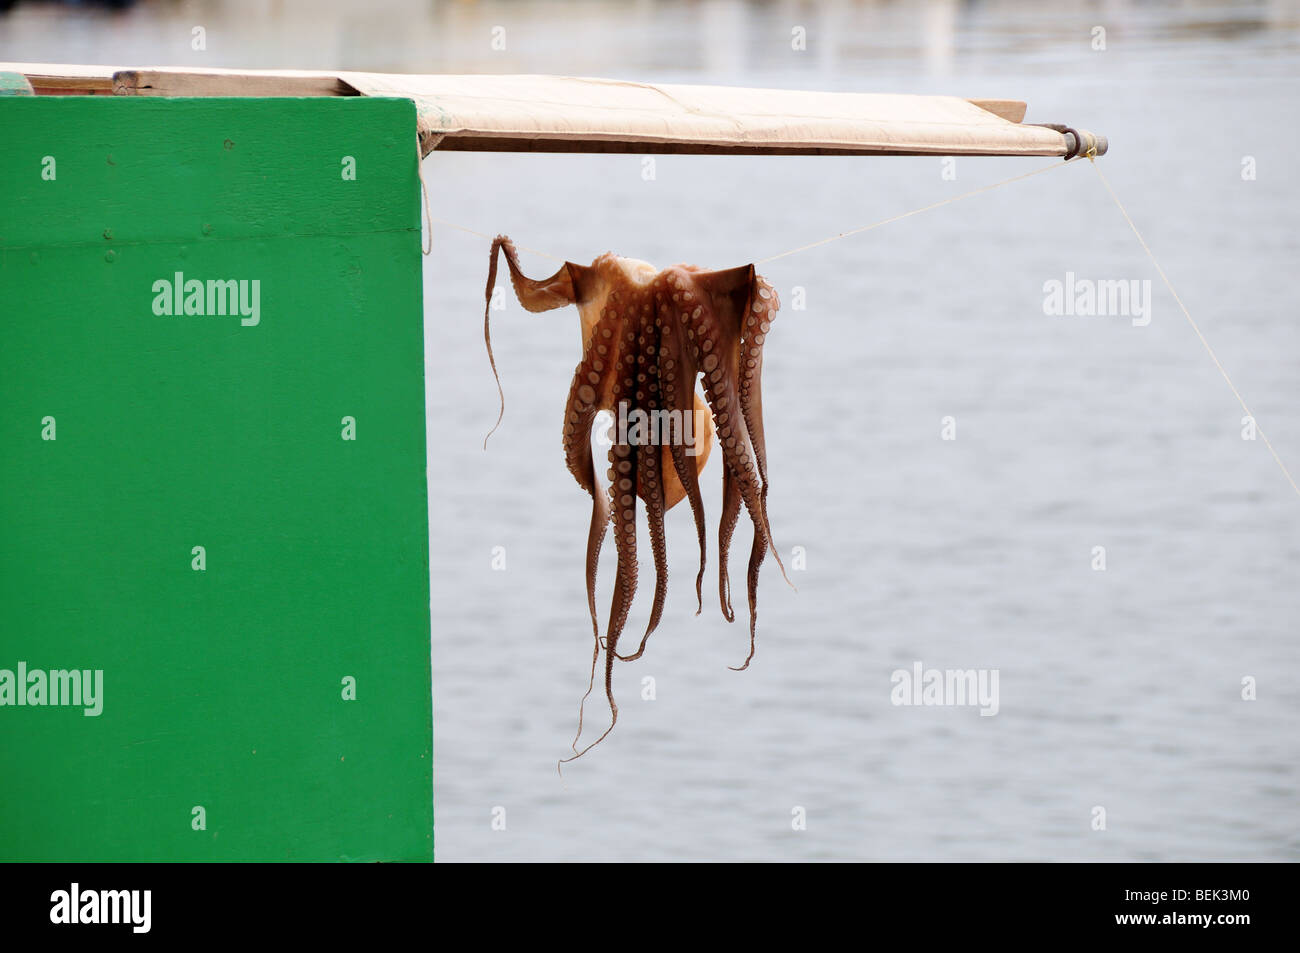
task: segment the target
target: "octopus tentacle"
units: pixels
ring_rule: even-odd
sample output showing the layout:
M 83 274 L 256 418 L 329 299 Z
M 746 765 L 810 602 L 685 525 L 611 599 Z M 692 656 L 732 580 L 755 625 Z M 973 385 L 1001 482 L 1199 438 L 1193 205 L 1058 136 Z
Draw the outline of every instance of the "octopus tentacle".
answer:
M 580 702 L 578 727 L 573 744 L 574 751 L 582 732 L 586 701 L 594 687 L 595 668 L 601 647 L 600 623 L 596 605 L 596 585 L 599 557 L 611 517 L 607 491 L 599 485 L 592 452 L 591 432 L 596 416 L 615 383 L 618 348 L 623 321 L 616 309 L 605 307 L 594 324 L 582 360 L 576 368 L 567 403 L 563 443 L 568 468 L 578 482 L 592 497 L 592 512 L 587 543 L 585 581 L 594 642 L 592 667 L 587 691 Z
M 757 590 L 761 565 L 771 544 L 766 528 L 766 517 L 760 496 L 757 516 L 749 501 L 745 501 L 750 513 L 753 526 L 753 538 L 747 572 L 747 597 L 749 612 L 750 649 L 746 659 L 739 668 L 732 666 L 733 670 L 742 671 L 747 668 L 755 653 L 757 609 Z M 745 483 L 743 478 L 735 481 L 743 501 L 745 497 Z
M 593 328 L 593 338 L 602 343 L 590 349 L 576 368 L 566 408 L 563 444 L 568 468 L 582 488 L 592 496 L 593 504 L 586 558 L 586 585 L 593 630 L 599 640 L 599 621 L 596 608 L 595 589 L 598 561 L 610 515 L 605 492 L 598 486 L 591 444 L 591 431 L 605 395 L 613 388 L 617 370 L 616 351 L 612 356 L 610 350 L 618 340 L 623 323 L 615 310 L 606 308 Z
M 647 303 L 643 315 L 643 323 L 645 342 L 642 346 L 643 354 L 638 355 L 638 379 L 645 377 L 646 410 L 649 414 L 649 445 L 638 455 L 638 490 L 645 504 L 656 574 L 656 582 L 650 620 L 636 657 L 644 651 L 645 642 L 660 623 L 666 598 L 668 573 L 664 519 L 666 511 L 663 478 L 663 454 L 660 448 L 659 415 L 663 403 L 657 370 L 657 352 L 661 344 L 660 322 L 651 303 Z M 638 389 L 637 396 L 639 401 L 642 391 Z
M 499 235 L 493 241 L 489 255 L 489 269 L 485 290 L 484 334 L 487 352 L 499 393 L 500 406 L 498 419 L 485 437 L 484 450 L 489 438 L 501 424 L 504 413 L 504 394 L 495 360 L 490 337 L 490 316 L 492 292 L 495 286 L 498 264 L 498 251 L 504 251 L 514 290 L 517 298 L 525 309 L 532 312 L 543 312 L 578 302 L 578 286 L 587 269 L 566 262 L 554 275 L 542 280 L 535 280 L 525 277 L 519 267 L 517 252 L 513 243 L 507 236 Z
M 643 451 L 634 444 L 621 441 L 625 435 L 618 435 L 610 448 L 610 501 L 613 517 L 617 558 L 616 581 L 606 633 L 607 677 L 612 678 L 612 663 L 617 654 L 617 644 L 626 622 L 637 587 L 638 573 L 636 531 L 637 461 Z M 635 346 L 641 328 L 635 323 L 636 314 L 629 311 L 622 338 L 624 346 L 617 368 L 613 390 L 614 408 L 623 405 L 632 408 L 637 385 L 637 356 Z M 607 693 L 613 708 L 612 694 L 607 684 Z M 621 305 L 611 297 L 613 307 Z
M 748 655 L 740 666 L 729 666 L 733 671 L 743 671 L 747 669 L 755 653 L 756 644 L 757 588 L 760 568 L 770 544 L 770 540 L 765 530 L 760 533 L 760 528 L 756 523 L 751 550 L 747 578 L 747 593 L 749 608 L 750 630 L 750 646 Z
M 703 451 L 707 456 L 707 435 L 697 425 L 699 418 L 695 408 L 699 402 L 694 389 L 698 372 L 692 349 L 686 347 L 682 324 L 689 319 L 689 313 L 673 306 L 661 283 L 656 295 L 661 328 L 661 339 L 658 370 L 664 403 L 672 411 L 678 412 L 669 416 L 668 455 L 691 508 L 697 532 L 700 558 L 696 582 L 697 616 L 702 610 L 702 585 L 707 559 L 707 537 L 702 496 L 700 491 L 697 466 L 688 456 L 685 444 L 686 415 L 690 414 L 690 431 L 697 456 Z
M 498 249 L 503 245 L 510 245 L 509 239 L 499 235 L 492 243 L 489 259 L 489 268 L 485 291 L 484 333 L 487 353 L 499 393 L 500 406 L 498 419 L 484 438 L 484 450 L 490 437 L 501 424 L 504 414 L 504 394 L 495 360 L 491 342 L 490 329 L 490 314 L 492 293 L 495 286 L 498 261 Z
M 737 368 L 740 357 L 741 333 L 739 309 L 748 298 L 740 295 L 750 283 L 752 267 L 729 272 L 691 275 L 695 284 L 701 285 L 705 304 L 694 329 L 694 338 L 704 376 L 705 392 L 714 411 L 718 438 L 722 448 L 730 482 L 724 482 L 724 497 L 729 487 L 738 494 L 751 519 L 755 534 L 747 574 L 751 645 L 750 659 L 753 653 L 756 633 L 757 587 L 761 564 L 770 545 L 760 483 L 750 451 L 750 437 L 744 414 L 738 404 L 738 384 L 731 370 Z M 729 607 L 728 584 L 725 578 L 725 563 L 720 563 L 720 595 L 725 616 Z M 725 512 L 722 530 L 730 516 Z M 748 658 L 741 668 L 748 666 Z
M 760 478 L 765 488 L 768 481 L 767 473 L 765 439 L 762 418 L 761 380 L 763 357 L 763 344 L 779 306 L 779 298 L 763 278 L 754 275 L 751 293 L 743 319 L 741 348 L 738 360 L 740 405 L 749 433 Z
M 692 415 L 692 433 L 698 441 L 700 432 L 695 425 L 699 415 L 692 402 L 688 402 L 689 410 L 682 410 L 679 424 L 676 418 L 668 418 L 671 431 L 669 450 L 670 460 L 685 490 L 685 494 L 690 506 L 696 527 L 700 557 L 695 587 L 697 596 L 697 616 L 702 612 L 702 584 L 706 570 L 707 556 L 707 535 L 702 497 L 699 485 L 697 468 L 688 460 L 684 443 L 684 422 L 688 413 Z
M 596 662 L 601 648 L 598 616 L 596 607 L 595 588 L 599 556 L 611 517 L 607 493 L 602 489 L 595 486 L 594 463 L 590 481 L 592 481 L 592 514 L 589 529 L 586 556 L 586 586 L 593 631 L 593 658 L 589 686 L 580 703 L 578 726 L 573 745 L 576 751 L 577 739 L 581 736 L 585 703 L 593 688 Z M 591 463 L 590 444 L 588 440 L 588 462 Z M 590 434 L 590 425 L 586 430 Z
M 737 383 L 729 370 L 736 367 L 739 359 L 740 334 L 734 318 L 726 313 L 725 302 L 721 306 L 710 293 L 704 293 L 702 310 L 694 325 L 692 338 L 702 372 L 706 396 L 713 410 L 718 439 L 723 451 L 724 459 L 736 479 L 742 500 L 753 521 L 760 526 L 765 526 L 759 484 L 750 450 L 750 438 L 744 415 L 738 404 Z
M 588 464 L 593 468 L 590 474 L 592 503 L 592 513 L 587 542 L 585 578 L 589 609 L 593 630 L 593 656 L 588 688 L 580 702 L 578 725 L 573 744 L 574 751 L 582 733 L 585 704 L 593 689 L 596 666 L 601 647 L 595 588 L 600 551 L 611 519 L 611 513 L 607 492 L 604 488 L 597 486 L 590 446 L 590 422 L 585 426 L 588 439 L 586 444 Z
M 615 529 L 615 545 L 618 559 L 615 585 L 605 640 L 604 688 L 611 713 L 611 724 L 598 738 L 571 757 L 560 760 L 561 765 L 580 757 L 608 736 L 616 724 L 619 710 L 612 689 L 613 664 L 617 654 L 617 645 L 628 616 L 637 586 L 636 532 L 634 478 L 636 448 L 632 445 L 615 443 L 609 450 L 611 473 L 618 473 L 617 482 L 612 479 L 609 491 Z
M 617 576 L 606 634 L 607 691 L 612 709 L 616 710 L 608 680 L 612 675 L 612 664 L 617 655 L 617 645 L 626 623 L 637 587 L 638 575 L 636 532 L 636 515 L 635 468 L 640 449 L 631 444 L 616 444 L 610 451 L 620 462 L 632 464 L 628 475 L 622 475 L 611 493 L 614 516 L 616 552 L 618 557 Z
M 571 744 L 571 748 L 576 754 L 578 750 L 577 745 L 583 731 L 585 704 L 594 689 L 594 679 L 601 649 L 601 644 L 598 634 L 594 641 L 593 654 L 590 671 L 588 688 L 580 700 L 578 724 L 574 738 Z
M 723 617 L 729 622 L 734 622 L 734 612 L 732 607 L 728 563 L 731 543 L 742 507 L 738 484 L 731 474 L 730 469 L 724 466 L 723 477 L 722 513 L 719 525 L 719 595 Z
M 648 639 L 660 623 L 666 596 L 668 573 L 664 525 L 665 505 L 663 485 L 663 455 L 659 448 L 660 435 L 656 431 L 657 411 L 662 409 L 657 370 L 657 341 L 660 336 L 660 323 L 651 304 L 646 304 L 642 319 L 641 334 L 638 339 L 637 374 L 635 395 L 639 409 L 645 411 L 648 430 L 643 436 L 646 443 L 639 446 L 637 457 L 637 491 L 645 505 L 656 576 L 654 596 L 649 622 L 636 653 L 617 657 L 623 661 L 635 661 L 644 653 Z
M 740 377 L 739 389 L 741 409 L 748 431 L 762 485 L 761 493 L 766 532 L 772 553 L 787 584 L 794 588 L 773 540 L 767 506 L 769 484 L 766 461 L 766 452 L 762 413 L 762 397 L 761 380 L 763 361 L 763 343 L 780 305 L 778 294 L 761 276 L 754 274 L 751 280 L 751 290 L 743 316 L 742 335 L 738 366 Z

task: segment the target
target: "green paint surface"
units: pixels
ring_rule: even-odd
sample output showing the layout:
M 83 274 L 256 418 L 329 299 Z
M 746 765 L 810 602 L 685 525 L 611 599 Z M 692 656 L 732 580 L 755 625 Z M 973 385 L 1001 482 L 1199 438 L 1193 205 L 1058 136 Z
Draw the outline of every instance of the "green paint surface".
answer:
M 87 718 L 82 707 L 0 705 L 0 860 L 431 860 L 433 815 L 427 519 L 418 171 L 412 102 L 376 99 L 160 99 L 116 97 L 10 97 L 0 100 L 0 659 L 0 668 L 103 670 L 103 711 Z M 260 281 L 260 322 L 246 327 L 237 315 L 155 315 L 155 281 L 185 279 Z M 344 417 L 354 417 L 356 440 L 343 440 Z M 195 546 L 205 547 L 206 569 L 193 569 Z M 195 807 L 203 807 L 207 829 L 194 830 Z M 356 700 L 343 699 L 347 677 L 355 678 Z M 356 180 L 344 178 L 345 156 L 355 160 Z

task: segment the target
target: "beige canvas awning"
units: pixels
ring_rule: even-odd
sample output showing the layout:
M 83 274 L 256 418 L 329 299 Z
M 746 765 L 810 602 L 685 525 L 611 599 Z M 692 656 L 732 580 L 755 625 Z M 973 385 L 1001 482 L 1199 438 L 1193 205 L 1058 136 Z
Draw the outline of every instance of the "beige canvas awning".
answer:
M 1070 156 L 1107 151 L 1105 138 L 1065 126 L 1024 124 L 1025 103 L 1014 100 L 973 100 L 956 97 L 760 89 L 641 83 L 617 80 L 533 75 L 407 75 L 348 72 L 258 71 L 0 64 L 0 70 L 24 73 L 38 94 L 86 93 L 167 96 L 383 96 L 409 98 L 416 102 L 420 141 L 426 155 L 431 150 L 762 154 Z

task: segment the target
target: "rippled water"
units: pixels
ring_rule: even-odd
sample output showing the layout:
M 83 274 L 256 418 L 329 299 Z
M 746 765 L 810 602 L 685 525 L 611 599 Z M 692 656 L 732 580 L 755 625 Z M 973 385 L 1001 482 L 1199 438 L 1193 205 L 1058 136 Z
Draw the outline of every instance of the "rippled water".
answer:
M 622 714 L 615 734 L 559 778 L 591 660 L 582 571 L 589 501 L 563 467 L 559 424 L 579 345 L 576 313 L 495 312 L 494 343 L 508 402 L 503 428 L 481 449 L 498 407 L 479 327 L 487 242 L 439 227 L 425 269 L 438 859 L 1296 859 L 1300 501 L 1262 443 L 1241 440 L 1241 409 L 1089 166 L 1080 163 L 764 267 L 786 305 L 768 342 L 765 381 L 773 530 L 783 551 L 802 545 L 808 562 L 791 592 L 770 564 L 761 584 L 758 656 L 747 673 L 728 672 L 748 648 L 744 623 L 725 624 L 712 600 L 694 616 L 694 530 L 684 509 L 669 514 L 671 581 L 666 617 L 643 660 L 615 669 Z M 421 4 L 400 24 L 401 4 L 379 4 L 364 24 L 303 17 L 295 3 L 251 26 L 233 3 L 211 5 L 209 17 L 240 35 L 216 65 L 333 65 L 373 69 L 564 72 L 652 79 L 1026 98 L 1031 122 L 1066 121 L 1110 136 L 1105 171 L 1280 455 L 1300 472 L 1300 340 L 1290 282 L 1297 258 L 1300 18 L 1294 5 L 1113 4 L 1036 8 L 1009 4 Z M 738 265 L 1049 163 L 1045 160 L 960 159 L 949 182 L 938 159 L 659 157 L 648 182 L 639 156 L 446 155 L 424 162 L 434 215 L 582 262 L 607 249 L 662 264 Z M 147 57 L 193 19 L 193 5 L 142 5 L 98 48 L 46 11 L 19 12 L 23 47 L 0 19 L 0 57 L 191 62 L 180 39 L 173 57 Z M 892 706 L 890 673 L 918 661 L 929 667 L 998 669 L 1001 711 Z M 1066 276 L 1153 281 L 1152 322 L 1044 315 L 1043 283 Z M 716 460 L 706 472 L 706 509 L 715 525 L 720 498 Z M 493 55 L 485 36 L 505 24 L 509 49 Z M 808 52 L 788 49 L 792 26 L 808 27 Z M 538 276 L 554 264 L 525 253 L 525 269 Z M 1244 676 L 1258 680 L 1258 701 L 1240 700 Z M 1107 50 L 1089 48 L 1095 25 L 1107 27 Z M 748 539 L 742 531 L 732 573 L 742 574 Z M 614 563 L 607 551 L 600 602 L 605 605 Z M 642 593 L 630 629 L 643 626 L 649 593 Z M 957 440 L 940 440 L 943 417 L 956 419 Z M 1106 808 L 1106 831 L 1090 830 L 1095 805 Z M 656 700 L 640 700 L 642 677 L 655 678 Z M 1105 546 L 1107 571 L 1092 570 L 1093 547 Z M 806 809 L 807 830 L 791 830 L 793 808 Z M 1255 157 L 1257 180 L 1242 180 L 1243 157 Z M 491 829 L 494 807 L 506 808 L 506 831 Z M 795 286 L 806 289 L 806 310 L 790 309 Z

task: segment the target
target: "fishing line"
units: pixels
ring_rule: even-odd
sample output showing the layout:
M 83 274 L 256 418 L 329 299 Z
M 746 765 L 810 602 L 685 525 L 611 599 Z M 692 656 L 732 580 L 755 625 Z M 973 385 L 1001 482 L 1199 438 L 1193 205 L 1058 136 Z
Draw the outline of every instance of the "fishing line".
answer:
M 1300 497 L 1300 487 L 1258 422 L 1225 368 L 1174 287 L 1172 283 L 1096 161 L 1095 145 L 1087 153 L 965 192 L 919 208 L 852 229 L 757 260 L 752 264 L 759 266 L 847 238 L 1023 180 L 1066 166 L 1086 158 L 1096 171 L 1102 184 L 1127 223 L 1197 337 L 1247 416 L 1255 420 L 1255 429 L 1296 494 Z M 428 214 L 427 190 L 425 196 L 425 209 L 430 225 L 437 224 L 492 241 L 495 237 L 456 223 L 434 218 Z M 563 262 L 563 258 L 519 244 L 520 249 L 547 259 Z
M 452 222 L 440 219 L 430 218 L 430 225 L 436 224 L 464 232 L 485 239 L 490 242 L 495 241 L 495 236 Z M 566 259 L 514 242 L 516 248 L 544 258 L 563 263 Z
M 1055 162 L 1050 165 L 1006 179 L 897 215 L 866 225 L 843 232 L 754 261 L 753 265 L 758 266 L 849 237 L 943 206 L 1025 179 L 1071 164 L 1085 156 L 1076 156 L 1061 162 Z M 452 222 L 430 217 L 430 222 L 493 241 L 495 236 Z M 517 248 L 550 260 L 563 262 L 567 259 L 516 243 Z
M 876 228 L 983 193 L 1002 186 L 1066 166 L 1083 156 L 1074 156 L 1064 162 L 1059 162 L 960 194 L 920 208 L 853 229 L 755 261 L 753 265 L 758 266 L 814 248 L 869 231 Z
M 1134 222 L 1096 162 L 1091 161 L 1102 183 L 1131 229 L 1194 332 L 1247 415 L 1256 421 L 1255 429 L 1295 492 L 1300 496 L 1300 488 L 1277 452 L 1265 434 L 1226 370 L 1188 310 Z

